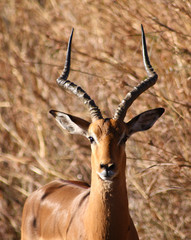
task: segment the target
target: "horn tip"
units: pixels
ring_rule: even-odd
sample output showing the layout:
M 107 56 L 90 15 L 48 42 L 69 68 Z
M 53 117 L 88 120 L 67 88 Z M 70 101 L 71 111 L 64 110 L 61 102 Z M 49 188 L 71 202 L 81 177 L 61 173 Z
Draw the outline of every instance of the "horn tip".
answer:
M 142 24 L 141 23 L 141 28 L 142 36 L 146 35 L 144 33 L 144 28 Z

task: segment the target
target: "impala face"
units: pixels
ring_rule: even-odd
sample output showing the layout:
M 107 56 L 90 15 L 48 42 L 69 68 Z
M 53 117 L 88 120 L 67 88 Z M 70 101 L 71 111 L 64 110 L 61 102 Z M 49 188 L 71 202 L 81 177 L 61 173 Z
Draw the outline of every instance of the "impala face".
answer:
M 125 124 L 123 122 L 119 122 L 113 119 L 101 119 L 91 124 L 88 131 L 89 137 L 88 137 L 91 143 L 92 155 L 92 169 L 96 172 L 100 179 L 107 181 L 111 181 L 120 174 L 120 170 L 124 170 L 126 161 L 125 156 L 125 143 L 127 139 L 127 135 L 126 128 Z
M 123 175 L 125 171 L 126 162 L 125 147 L 125 143 L 128 138 L 133 134 L 137 132 L 147 130 L 153 126 L 153 125 L 164 112 L 164 108 L 157 108 L 150 110 L 146 111 L 138 115 L 126 123 L 120 120 L 105 118 L 107 119 L 99 119 L 91 123 L 79 118 L 62 112 L 51 110 L 50 112 L 56 119 L 61 126 L 63 128 L 73 134 L 80 134 L 86 136 L 89 140 L 91 144 L 92 153 L 91 157 L 92 167 L 92 174 L 97 174 L 99 178 L 105 181 L 110 181 L 119 176 Z

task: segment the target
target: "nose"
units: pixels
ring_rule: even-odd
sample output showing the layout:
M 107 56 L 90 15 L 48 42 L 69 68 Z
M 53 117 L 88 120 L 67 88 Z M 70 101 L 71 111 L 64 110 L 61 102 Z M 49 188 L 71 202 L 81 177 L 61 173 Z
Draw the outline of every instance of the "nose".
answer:
M 103 180 L 112 180 L 113 176 L 114 178 L 115 172 L 115 165 L 114 163 L 111 163 L 107 164 L 100 164 L 100 168 L 103 170 L 100 172 L 98 172 L 99 177 Z
M 107 164 L 100 164 L 100 168 L 103 169 L 105 169 L 107 172 L 112 171 L 115 169 L 115 164 L 114 163 L 111 163 Z

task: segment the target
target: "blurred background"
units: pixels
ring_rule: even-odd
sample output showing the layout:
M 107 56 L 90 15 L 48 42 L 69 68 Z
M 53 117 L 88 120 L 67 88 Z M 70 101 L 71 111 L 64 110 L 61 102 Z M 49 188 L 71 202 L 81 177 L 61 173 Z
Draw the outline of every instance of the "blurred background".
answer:
M 154 126 L 151 130 L 133 135 L 127 143 L 127 183 L 129 199 L 130 211 L 141 239 L 191 240 L 191 85 L 191 1 L 173 0 L 154 1 L 128 0 L 111 1 L 71 0 L 0 0 L 0 7 L 0 240 L 20 239 L 20 231 L 22 210 L 25 200 L 35 189 L 56 178 L 82 180 L 90 183 L 90 150 L 89 141 L 79 136 L 73 136 L 61 130 L 49 113 L 50 108 L 62 111 L 90 120 L 90 116 L 86 108 L 76 97 L 57 86 L 56 79 L 61 72 L 64 65 L 67 43 L 73 26 L 75 30 L 73 41 L 71 74 L 68 79 L 83 87 L 95 101 L 102 111 L 104 116 L 112 117 L 118 105 L 128 91 L 146 77 L 142 59 L 141 46 L 141 23 L 144 26 L 150 59 L 152 64 L 159 76 L 157 84 L 137 99 L 127 112 L 126 122 L 137 114 L 152 108 L 162 107 L 166 109 L 165 113 Z

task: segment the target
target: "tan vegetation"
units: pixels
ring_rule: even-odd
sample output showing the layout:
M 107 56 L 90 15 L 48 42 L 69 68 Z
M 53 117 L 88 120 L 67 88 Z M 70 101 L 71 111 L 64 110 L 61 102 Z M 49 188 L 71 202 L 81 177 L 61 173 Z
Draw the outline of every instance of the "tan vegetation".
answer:
M 146 76 L 142 61 L 141 48 L 141 22 L 144 26 L 151 61 L 159 76 L 157 84 L 139 98 L 129 110 L 126 120 L 145 110 L 157 107 L 164 107 L 166 112 L 152 129 L 147 132 L 135 135 L 127 142 L 127 181 L 131 212 L 141 239 L 150 239 L 154 240 L 163 239 L 174 240 L 191 239 L 191 92 L 191 6 L 190 1 L 175 0 L 153 1 L 130 1 L 52 0 L 0 0 L 0 9 L 0 146 L 0 239 L 20 239 L 20 231 L 22 207 L 27 196 L 37 188 L 55 178 L 78 179 L 90 182 L 90 153 L 89 142 L 81 137 L 68 135 L 59 128 L 48 112 L 52 109 L 60 110 L 90 120 L 90 116 L 81 102 L 77 102 L 77 98 L 57 87 L 56 79 L 61 72 L 65 60 L 66 46 L 72 27 L 75 29 L 72 56 L 72 70 L 69 79 L 82 86 L 94 99 L 106 116 L 112 116 L 118 104 L 128 91 Z

